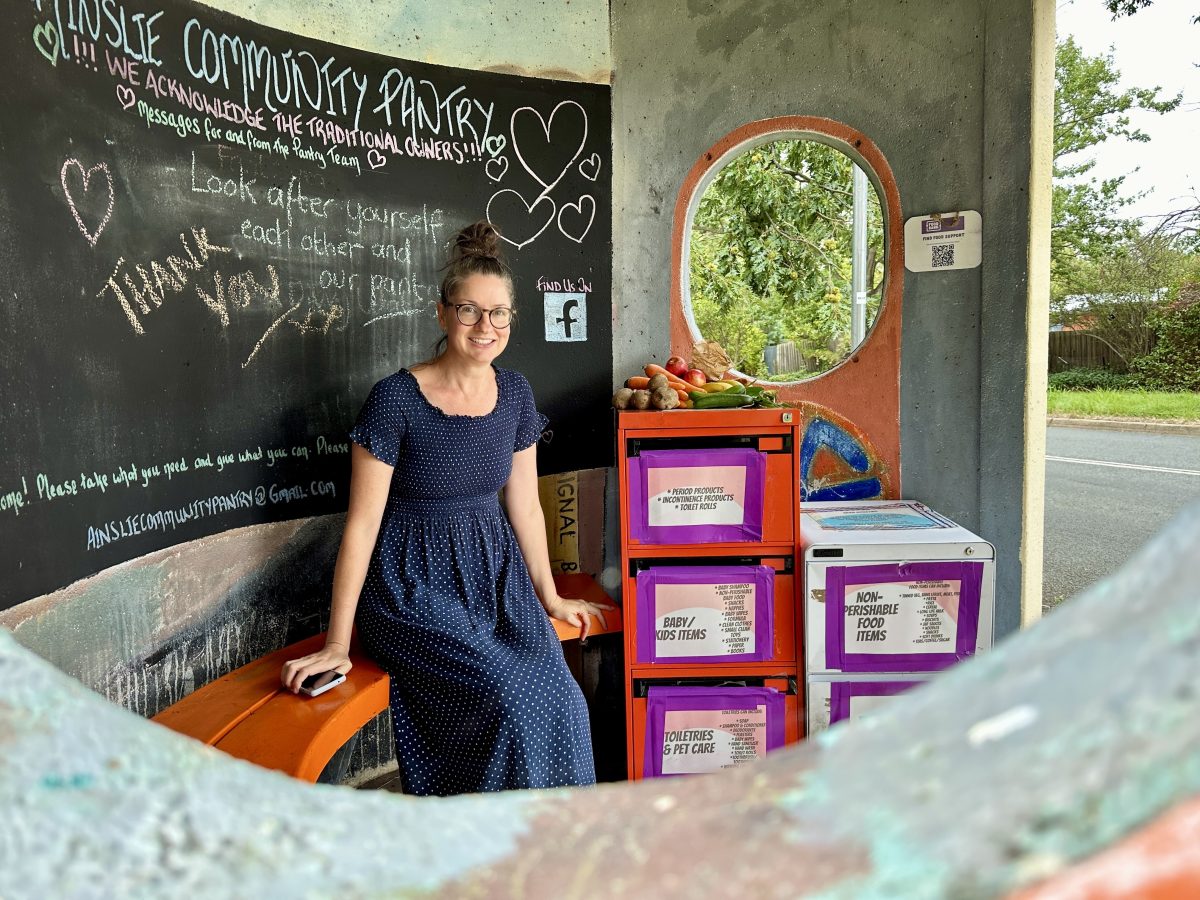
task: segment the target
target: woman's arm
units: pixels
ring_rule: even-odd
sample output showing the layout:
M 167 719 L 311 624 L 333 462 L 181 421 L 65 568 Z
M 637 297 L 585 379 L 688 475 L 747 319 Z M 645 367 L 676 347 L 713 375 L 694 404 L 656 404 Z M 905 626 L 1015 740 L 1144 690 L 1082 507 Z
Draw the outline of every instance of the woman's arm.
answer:
M 330 670 L 346 673 L 351 668 L 348 653 L 356 609 L 380 527 L 394 469 L 357 444 L 351 444 L 352 467 L 349 503 L 345 527 L 334 572 L 330 621 L 325 647 L 316 653 L 286 663 L 281 674 L 282 685 L 294 693 L 307 676 Z
M 536 462 L 536 445 L 514 454 L 512 472 L 504 488 L 504 503 L 536 593 L 541 603 L 551 617 L 581 628 L 580 638 L 585 641 L 591 629 L 590 615 L 595 615 L 606 623 L 605 611 L 614 611 L 614 607 L 595 604 L 584 601 L 559 597 L 553 579 L 546 537 L 544 516 L 538 496 Z

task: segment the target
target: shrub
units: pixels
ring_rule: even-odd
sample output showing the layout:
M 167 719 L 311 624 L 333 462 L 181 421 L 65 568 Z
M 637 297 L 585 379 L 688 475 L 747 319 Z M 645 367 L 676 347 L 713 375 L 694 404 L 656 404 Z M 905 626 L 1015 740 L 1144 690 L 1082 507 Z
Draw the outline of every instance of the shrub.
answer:
M 1130 367 L 1139 384 L 1149 390 L 1168 391 L 1200 391 L 1200 285 L 1186 285 L 1179 291 L 1177 300 L 1153 318 L 1152 323 L 1158 337 L 1157 344 L 1152 352 L 1133 361 Z
M 1049 375 L 1048 386 L 1050 390 L 1068 391 L 1115 390 L 1127 390 L 1136 387 L 1135 379 L 1128 375 L 1114 373 L 1103 369 L 1089 368 L 1076 368 Z

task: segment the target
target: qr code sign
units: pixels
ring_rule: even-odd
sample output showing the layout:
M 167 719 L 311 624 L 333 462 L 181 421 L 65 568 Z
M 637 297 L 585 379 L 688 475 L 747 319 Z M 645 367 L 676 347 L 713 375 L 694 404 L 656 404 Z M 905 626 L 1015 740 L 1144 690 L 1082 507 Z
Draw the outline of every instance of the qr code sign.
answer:
M 952 244 L 935 244 L 931 247 L 932 253 L 932 268 L 940 268 L 953 267 L 955 263 L 955 253 L 956 245 Z

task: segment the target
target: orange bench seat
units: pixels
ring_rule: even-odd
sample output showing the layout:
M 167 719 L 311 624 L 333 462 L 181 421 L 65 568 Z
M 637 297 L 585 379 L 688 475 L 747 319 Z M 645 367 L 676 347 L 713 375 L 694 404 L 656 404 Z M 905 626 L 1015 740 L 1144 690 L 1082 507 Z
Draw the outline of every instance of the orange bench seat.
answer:
M 242 759 L 283 772 L 305 781 L 315 782 L 335 752 L 388 706 L 388 674 L 363 655 L 356 642 L 349 653 L 353 666 L 344 683 L 313 699 L 284 690 L 279 677 L 284 662 L 315 652 L 324 645 L 324 635 L 317 635 L 272 652 L 206 685 L 154 716 L 153 721 Z M 565 574 L 554 577 L 560 595 L 608 605 L 610 598 L 589 574 Z M 621 611 L 613 609 L 605 622 L 593 617 L 592 635 L 622 631 Z M 579 629 L 553 619 L 560 641 L 579 639 Z

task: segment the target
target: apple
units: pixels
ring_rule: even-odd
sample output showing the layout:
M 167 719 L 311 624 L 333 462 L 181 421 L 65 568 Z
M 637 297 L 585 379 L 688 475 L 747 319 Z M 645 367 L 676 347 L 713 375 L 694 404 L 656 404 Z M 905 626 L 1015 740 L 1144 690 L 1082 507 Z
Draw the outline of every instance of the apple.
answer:
M 668 372 L 677 377 L 682 378 L 687 374 L 689 367 L 685 360 L 679 356 L 671 356 L 663 366 Z
M 695 368 L 691 368 L 682 376 L 683 380 L 699 388 L 708 383 L 707 377 L 704 372 Z

